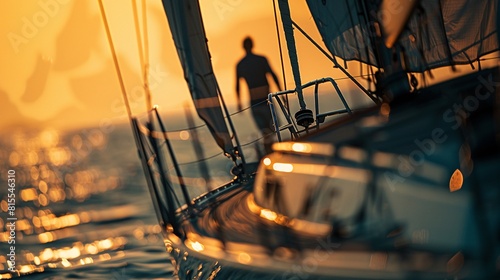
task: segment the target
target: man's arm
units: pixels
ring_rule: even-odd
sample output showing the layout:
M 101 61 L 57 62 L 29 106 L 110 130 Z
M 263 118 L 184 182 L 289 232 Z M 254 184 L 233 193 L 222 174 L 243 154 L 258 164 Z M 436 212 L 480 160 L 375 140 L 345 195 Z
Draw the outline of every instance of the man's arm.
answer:
M 276 85 L 278 89 L 278 91 L 282 91 L 282 89 L 279 82 L 277 75 L 271 70 L 271 72 L 270 72 Z
M 279 80 L 277 76 L 272 69 L 266 57 L 265 59 L 265 63 L 267 64 L 266 68 L 267 72 L 271 74 L 274 81 L 278 89 L 278 91 L 281 91 L 282 89 L 280 85 Z

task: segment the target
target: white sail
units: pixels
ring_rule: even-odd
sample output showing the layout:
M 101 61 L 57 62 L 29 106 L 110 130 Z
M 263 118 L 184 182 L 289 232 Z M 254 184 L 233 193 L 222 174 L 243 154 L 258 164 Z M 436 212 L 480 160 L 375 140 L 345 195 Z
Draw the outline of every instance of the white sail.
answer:
M 217 143 L 226 153 L 233 154 L 233 147 L 226 123 L 221 109 L 221 105 L 218 94 L 218 85 L 213 70 L 207 45 L 207 41 L 200 11 L 198 0 L 185 0 L 181 1 L 169 0 L 162 0 L 163 6 L 166 13 L 172 35 L 174 40 L 178 55 L 184 71 L 184 75 L 189 87 L 193 101 L 199 115 L 206 123 Z
M 468 64 L 478 60 L 482 56 L 495 51 L 499 49 L 496 34 L 497 30 L 496 23 L 497 0 L 421 0 L 416 6 L 405 28 L 401 33 L 397 42 L 402 48 L 405 60 L 405 70 L 412 72 L 420 72 L 438 67 L 462 64 Z M 397 1 L 392 1 L 392 5 L 383 10 L 377 9 L 382 1 L 344 0 L 339 1 L 307 0 L 308 5 L 318 28 L 327 47 L 332 54 L 346 60 L 356 60 L 376 66 L 380 66 L 375 57 L 375 50 L 372 35 L 378 31 L 369 29 L 370 23 L 374 18 L 381 22 L 383 26 L 390 26 L 403 16 L 406 8 Z M 378 5 L 371 5 L 376 1 Z

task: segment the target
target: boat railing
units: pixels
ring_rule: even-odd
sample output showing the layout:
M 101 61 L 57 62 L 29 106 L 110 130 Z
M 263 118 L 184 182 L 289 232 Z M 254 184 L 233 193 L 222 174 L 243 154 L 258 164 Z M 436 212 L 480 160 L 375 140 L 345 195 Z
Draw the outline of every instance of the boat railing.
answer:
M 219 193 L 229 189 L 227 182 L 231 180 L 231 174 L 224 172 L 225 176 L 221 175 L 221 171 L 227 169 L 227 158 L 222 151 L 209 155 L 196 154 L 196 160 L 186 160 L 190 142 L 200 142 L 203 137 L 203 133 L 198 140 L 195 136 L 205 128 L 209 134 L 206 124 L 195 126 L 193 122 L 183 129 L 167 129 L 157 108 L 153 108 L 152 110 L 143 115 L 132 118 L 131 124 L 139 155 L 148 186 L 160 224 L 172 228 L 175 233 L 181 235 L 178 215 L 184 215 L 184 219 L 203 204 L 204 200 L 198 198 L 204 194 L 210 194 L 204 197 L 211 197 L 210 193 Z M 257 138 L 241 146 L 250 148 L 253 144 L 262 138 Z M 182 137 L 189 133 L 189 141 Z M 195 153 L 200 151 L 192 147 Z
M 171 143 L 164 125 L 156 108 L 148 112 L 147 120 L 144 124 L 137 118 L 133 118 L 131 123 L 135 140 L 136 141 L 139 155 L 146 177 L 148 187 L 160 225 L 171 227 L 174 233 L 180 234 L 180 229 L 176 217 L 179 208 L 184 204 L 189 206 L 193 203 L 191 198 Z M 171 174 L 169 166 L 173 166 L 175 175 Z M 174 181 L 172 178 L 178 178 Z
M 218 187 L 212 188 L 212 184 L 218 184 L 217 181 L 208 182 L 212 176 L 206 175 L 207 180 L 204 186 L 197 186 L 196 182 L 192 181 L 190 173 L 194 171 L 193 165 L 209 160 L 217 160 L 213 158 L 220 156 L 222 161 L 224 156 L 222 152 L 197 159 L 196 161 L 184 162 L 186 157 L 181 153 L 175 152 L 180 149 L 177 145 L 179 141 L 175 141 L 176 134 L 187 130 L 191 134 L 195 134 L 195 130 L 205 128 L 205 125 L 196 126 L 192 123 L 182 130 L 167 130 L 157 109 L 157 107 L 146 113 L 146 115 L 132 119 L 132 126 L 142 165 L 147 179 L 148 187 L 153 198 L 154 205 L 160 224 L 172 227 L 174 232 L 181 234 L 177 215 L 188 215 L 191 210 L 195 212 L 200 201 L 196 199 L 199 195 L 213 191 L 222 191 Z M 306 88 L 314 86 L 314 104 L 316 124 L 310 127 L 318 127 L 329 116 L 352 112 L 337 84 L 332 78 L 322 78 L 305 84 L 301 87 Z M 324 112 L 320 112 L 319 107 L 320 98 L 319 85 L 324 83 L 331 84 L 340 98 L 343 108 L 339 110 Z M 277 113 L 272 103 L 275 98 L 292 131 L 297 138 L 305 130 L 300 130 L 286 109 L 281 97 L 295 92 L 295 89 L 271 94 L 269 96 L 272 115 L 275 120 L 275 126 L 279 127 L 277 120 Z M 263 137 L 242 144 L 242 147 L 248 147 Z M 282 140 L 277 130 L 278 140 Z M 191 209 L 188 211 L 179 211 L 187 208 Z
M 291 94 L 297 93 L 297 89 L 291 89 L 268 94 L 268 102 L 273 120 L 274 130 L 278 140 L 278 142 L 282 142 L 283 138 L 281 134 L 281 131 L 289 129 L 292 139 L 297 139 L 301 134 L 306 133 L 311 129 L 320 129 L 320 124 L 325 122 L 325 118 L 328 117 L 343 114 L 352 114 L 352 111 L 338 85 L 333 78 L 329 77 L 318 79 L 305 83 L 300 88 L 305 89 L 314 86 L 314 107 L 315 117 L 314 115 L 315 122 L 313 126 L 302 128 L 299 127 L 293 118 L 282 97 L 287 97 Z M 335 90 L 343 106 L 343 109 L 334 110 L 321 113 L 320 110 L 320 103 L 319 84 L 330 83 Z M 274 101 L 275 101 L 281 111 L 281 113 L 285 120 L 285 124 L 281 124 L 278 117 L 277 109 L 275 108 Z

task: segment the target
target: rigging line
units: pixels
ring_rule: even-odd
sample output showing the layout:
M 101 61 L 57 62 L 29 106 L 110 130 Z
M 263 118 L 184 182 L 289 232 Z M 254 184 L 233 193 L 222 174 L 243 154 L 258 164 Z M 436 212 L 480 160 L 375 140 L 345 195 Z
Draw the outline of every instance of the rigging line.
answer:
M 196 126 L 169 130 L 168 133 L 170 133 L 186 131 L 202 128 L 208 126 L 205 124 L 201 124 Z M 252 108 L 253 107 L 259 106 L 267 102 L 267 99 L 260 102 L 250 106 L 244 108 L 240 110 L 230 114 L 230 116 L 233 116 L 241 113 Z M 372 73 L 364 75 L 355 75 L 351 77 L 354 78 L 362 78 L 368 76 L 374 77 L 372 76 L 376 75 Z M 351 78 L 349 77 L 339 77 L 337 78 L 331 78 L 335 81 L 347 80 L 351 80 Z M 500 59 L 500 57 L 496 58 L 488 58 L 489 60 L 494 59 Z M 485 60 L 487 59 L 482 59 Z
M 208 126 L 205 124 L 201 124 L 196 126 L 169 130 L 168 133 L 172 133 L 186 131 L 202 128 Z M 260 102 L 250 106 L 243 108 L 243 109 L 230 114 L 230 116 L 233 116 L 241 113 L 252 108 L 253 107 L 259 106 L 268 101 L 264 100 Z M 368 76 L 372 76 L 373 78 L 374 74 L 372 72 L 371 74 L 361 75 L 355 75 L 351 77 L 354 78 L 362 78 Z M 331 78 L 335 81 L 347 80 L 351 80 L 351 78 L 349 77 L 340 77 L 338 78 Z
M 219 153 L 214 155 L 201 159 L 194 161 L 183 163 L 178 164 L 181 165 L 186 165 L 191 164 L 198 163 L 202 161 L 206 161 L 221 155 L 224 154 L 221 152 Z M 243 147 L 248 146 L 263 139 L 265 137 L 275 134 L 275 132 L 270 132 L 272 133 L 268 133 L 263 136 L 257 138 L 249 142 L 240 145 Z
M 352 80 L 354 84 L 364 92 L 374 103 L 378 104 L 381 102 L 377 99 L 364 87 L 343 67 L 339 64 L 335 57 L 329 54 L 311 37 L 296 23 L 292 20 L 292 25 L 300 31 L 307 39 L 333 63 L 335 67 L 342 71 L 348 78 Z
M 285 72 L 283 54 L 282 50 L 281 37 L 279 31 L 279 27 L 278 22 L 276 5 L 275 0 L 271 0 L 273 1 L 273 5 L 275 22 L 278 44 L 280 56 L 281 67 L 283 79 L 283 89 L 286 90 L 286 76 Z M 288 109 L 288 113 L 290 113 L 288 96 L 287 95 L 285 96 L 287 111 Z
M 140 30 L 139 17 L 137 7 L 137 0 L 132 0 L 132 4 L 134 19 L 134 23 L 140 62 L 142 70 L 143 78 L 143 87 L 145 92 L 146 104 L 146 110 L 152 109 L 152 104 L 150 91 L 149 86 L 149 57 L 148 46 L 147 25 L 147 21 L 145 8 L 145 4 L 144 0 L 142 0 L 142 6 L 143 14 L 142 12 L 143 24 L 143 30 L 142 35 Z
M 198 129 L 208 126 L 205 124 L 201 124 L 196 126 L 169 130 L 167 133 L 172 133 L 186 131 Z M 260 102 L 250 106 L 244 108 L 229 115 L 233 116 L 241 113 L 252 108 L 253 107 L 259 106 L 268 101 L 264 100 Z M 356 78 L 362 78 L 368 76 L 372 76 L 373 78 L 374 74 L 372 72 L 371 74 L 361 75 L 356 75 L 351 77 Z M 331 78 L 335 81 L 346 80 L 351 80 L 351 78 L 349 77 L 340 77 L 338 78 Z M 249 144 L 247 142 L 246 144 L 242 144 L 242 146 L 247 145 Z M 494 59 L 496 58 L 487 58 L 490 59 Z M 499 59 L 500 57 L 498 57 L 497 59 Z
M 205 127 L 208 125 L 204 124 L 201 124 L 201 125 L 190 127 L 183 128 L 171 130 L 168 131 L 168 133 L 179 132 L 193 130 Z M 238 114 L 244 111 L 248 110 L 253 107 L 261 105 L 266 102 L 268 101 L 266 100 L 264 100 L 251 106 L 245 108 L 239 111 L 230 114 L 230 116 L 233 116 Z
M 259 106 L 265 103 L 267 103 L 268 99 L 264 100 L 255 104 L 242 109 L 231 114 L 229 115 L 232 116 L 238 114 L 244 111 L 248 110 L 253 107 Z
M 253 140 L 242 145 L 243 146 L 247 146 L 257 142 L 261 140 L 265 137 L 272 135 L 276 134 L 274 133 L 276 132 L 270 132 L 272 133 L 268 133 L 264 136 L 262 136 Z
M 197 129 L 208 126 L 205 124 L 201 124 L 201 125 L 190 127 L 178 129 L 173 130 L 169 130 L 168 133 L 179 132 L 193 130 Z
M 240 142 L 235 129 L 234 125 L 223 97 L 222 94 L 221 90 L 217 81 L 216 82 L 216 87 L 220 102 L 221 102 L 222 106 L 221 106 L 224 111 L 227 120 L 229 124 L 229 126 L 234 136 L 234 139 L 236 143 L 236 145 L 239 151 L 239 155 L 241 160 L 243 171 L 244 172 L 245 172 L 246 166 L 246 160 L 243 152 L 241 148 Z M 233 159 L 233 161 L 236 165 L 236 159 Z
M 144 150 L 148 149 L 151 154 L 148 158 L 147 164 L 149 169 L 153 174 L 157 174 L 160 178 L 163 175 L 167 176 L 170 178 L 171 176 L 169 172 L 168 174 L 168 170 L 164 171 L 159 165 L 159 161 L 162 160 L 157 156 L 159 155 L 152 150 L 154 150 L 152 146 L 153 142 L 149 141 L 145 134 L 141 134 L 140 136 L 142 144 L 141 145 Z M 164 188 L 168 188 L 168 190 L 172 192 L 173 196 L 173 198 L 177 201 L 173 202 L 173 203 L 177 202 L 177 205 L 181 205 L 179 199 L 175 193 L 174 187 L 169 184 L 167 185 L 163 185 L 163 183 L 159 183 L 162 184 Z M 163 203 L 163 199 L 159 199 L 162 201 L 162 205 Z
M 223 152 L 219 152 L 219 153 L 213 155 L 205 158 L 193 161 L 181 163 L 177 164 L 180 166 L 182 166 L 198 163 L 205 161 L 207 161 L 216 157 L 224 154 Z M 267 136 L 262 136 L 251 141 L 241 145 L 243 147 L 245 147 L 255 143 L 263 139 L 265 137 L 273 134 L 275 133 L 269 133 L 265 135 Z M 174 167 L 170 166 L 169 169 L 170 170 Z
M 118 60 L 115 48 L 112 39 L 108 22 L 106 16 L 102 0 L 98 0 L 100 10 L 102 18 L 104 23 L 106 34 L 111 51 L 114 63 L 115 68 L 119 81 L 122 94 L 126 108 L 129 119 L 133 118 L 132 117 L 132 114 L 128 100 L 126 91 Z
M 144 55 L 144 64 L 145 62 L 144 69 L 145 67 L 144 74 L 144 80 L 146 92 L 147 103 L 148 109 L 152 109 L 152 97 L 149 85 L 149 72 L 150 68 L 149 47 L 149 43 L 147 13 L 147 8 L 146 1 L 142 0 L 142 5 L 143 33 Z
M 173 167 L 170 167 L 165 171 L 159 166 L 161 159 L 152 146 L 153 142 L 149 138 L 147 134 L 141 133 L 141 138 L 145 138 L 140 142 L 143 142 L 142 146 L 144 150 L 148 148 L 150 154 L 147 160 L 148 165 L 148 169 L 155 174 L 161 177 L 163 175 L 168 176 L 170 179 L 171 175 L 167 172 L 173 169 Z M 176 201 L 177 205 L 181 205 L 179 199 L 175 193 L 174 187 L 169 184 L 163 186 L 171 191 L 174 195 L 173 196 Z M 165 143 L 158 145 L 159 150 L 167 143 L 163 142 Z M 147 131 L 149 132 L 149 128 Z M 153 167 L 156 166 L 156 168 Z
M 219 153 L 213 155 L 205 158 L 193 161 L 183 163 L 179 163 L 179 166 L 181 166 L 193 164 L 198 163 L 203 161 L 207 161 L 216 157 L 224 154 L 223 152 L 219 152 Z M 250 145 L 263 139 L 265 137 L 274 134 L 274 132 L 270 133 L 269 133 L 264 136 L 262 136 L 251 141 L 246 143 L 240 145 L 243 147 Z M 171 166 L 170 168 L 172 168 Z
M 142 68 L 143 74 L 145 71 L 144 53 L 143 49 L 141 32 L 139 27 L 139 23 L 137 7 L 137 0 L 132 0 L 132 5 L 134 20 L 134 25 L 136 34 L 136 38 L 139 54 L 140 63 Z
M 180 166 L 193 164 L 198 163 L 200 162 L 209 160 L 218 156 L 220 156 L 224 154 L 223 152 L 220 152 L 216 154 L 208 157 L 205 157 L 205 158 L 194 161 L 182 163 L 177 164 Z
M 218 152 L 220 153 L 214 154 L 214 155 L 193 161 L 181 163 L 177 164 L 180 166 L 188 165 L 198 163 L 203 161 L 207 161 L 216 157 L 225 154 L 222 152 Z M 273 132 L 269 133 L 268 133 L 264 136 L 262 136 L 251 141 L 246 143 L 240 145 L 243 147 L 250 145 L 263 139 L 263 138 L 271 135 L 275 133 Z M 169 169 L 172 169 L 174 167 L 169 167 Z

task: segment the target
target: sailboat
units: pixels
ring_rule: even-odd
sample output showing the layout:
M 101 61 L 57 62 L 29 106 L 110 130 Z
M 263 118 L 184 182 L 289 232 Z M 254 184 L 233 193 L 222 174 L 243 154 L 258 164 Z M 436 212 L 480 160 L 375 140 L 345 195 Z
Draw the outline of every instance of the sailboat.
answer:
M 497 68 L 481 69 L 481 58 L 498 50 L 497 23 L 498 1 L 445 0 L 439 1 L 410 1 L 374 0 L 342 1 L 306 0 L 325 46 L 312 42 L 374 102 L 370 109 L 352 110 L 335 81 L 330 78 L 321 78 L 305 83 L 301 81 L 294 36 L 305 32 L 292 20 L 288 0 L 277 0 L 296 88 L 269 94 L 268 104 L 274 120 L 276 142 L 271 153 L 261 158 L 257 165 L 248 162 L 213 71 L 198 0 L 162 0 L 163 6 L 198 116 L 204 120 L 216 143 L 233 165 L 233 180 L 193 198 L 160 114 L 155 107 L 144 118 L 132 117 L 131 124 L 159 223 L 162 227 L 165 244 L 180 279 L 498 279 L 500 272 L 500 186 L 500 113 L 499 72 Z M 473 73 L 426 87 L 419 85 L 417 75 L 431 75 L 434 68 L 453 67 L 468 64 L 479 69 Z M 336 59 L 359 61 L 373 72 L 371 81 L 376 89 L 365 89 Z M 331 84 L 344 109 L 320 113 L 318 88 L 321 83 Z M 314 87 L 314 106 L 309 108 L 305 101 L 304 88 Z M 300 109 L 292 113 L 284 102 L 285 97 L 296 98 Z

